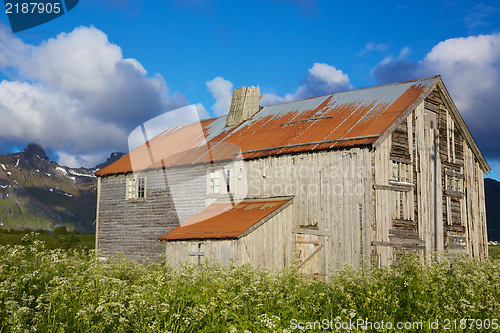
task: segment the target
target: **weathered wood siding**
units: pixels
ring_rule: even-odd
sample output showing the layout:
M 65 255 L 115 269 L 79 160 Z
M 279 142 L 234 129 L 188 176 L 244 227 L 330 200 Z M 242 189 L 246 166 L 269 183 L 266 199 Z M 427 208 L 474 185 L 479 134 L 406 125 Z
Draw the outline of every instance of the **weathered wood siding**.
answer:
M 457 127 L 453 114 L 447 109 L 440 96 L 439 90 L 435 90 L 415 109 L 373 153 L 374 213 L 372 247 L 372 259 L 382 265 L 392 264 L 396 258 L 395 254 L 397 249 L 415 250 L 425 254 L 429 258 L 433 251 L 445 251 L 452 255 L 463 253 L 472 256 L 487 256 L 485 209 L 483 171 Z M 410 177 L 404 182 L 391 181 L 392 163 L 402 163 L 409 168 Z
M 453 114 L 444 103 L 440 93 L 436 88 L 426 99 L 425 103 L 426 113 L 430 110 L 438 114 L 439 132 L 439 153 L 442 178 L 440 184 L 442 188 L 442 196 L 441 211 L 443 230 L 443 244 L 444 250 L 453 255 L 460 253 L 475 257 L 487 256 L 487 242 L 485 208 L 483 172 L 472 151 L 465 141 L 458 126 Z M 452 187 L 450 182 L 455 183 Z
M 162 169 L 145 172 L 146 180 L 146 198 L 126 199 L 126 180 L 134 175 L 133 174 L 101 177 L 101 191 L 99 207 L 99 228 L 97 236 L 97 245 L 101 256 L 106 257 L 111 256 L 118 252 L 122 252 L 127 258 L 138 261 L 151 260 L 158 260 L 158 256 L 164 254 L 164 243 L 156 241 L 160 237 L 179 224 L 179 218 L 184 219 L 203 209 L 206 189 L 205 177 L 199 177 L 206 166 L 168 170 L 167 174 Z M 166 175 L 170 178 L 166 183 Z
M 349 150 L 327 151 L 295 155 L 284 155 L 246 161 L 248 188 L 248 197 L 261 198 L 294 195 L 293 219 L 294 237 L 298 234 L 318 234 L 318 246 L 322 248 L 316 253 L 309 267 L 304 267 L 321 275 L 329 273 L 329 269 L 337 269 L 348 263 L 359 269 L 369 259 L 371 235 L 370 217 L 372 206 L 372 191 L 370 153 L 369 148 L 353 148 Z M 321 271 L 313 267 L 315 262 L 322 263 Z M 289 236 L 287 235 L 276 235 L 275 239 Z M 253 246 L 260 246 L 258 240 Z

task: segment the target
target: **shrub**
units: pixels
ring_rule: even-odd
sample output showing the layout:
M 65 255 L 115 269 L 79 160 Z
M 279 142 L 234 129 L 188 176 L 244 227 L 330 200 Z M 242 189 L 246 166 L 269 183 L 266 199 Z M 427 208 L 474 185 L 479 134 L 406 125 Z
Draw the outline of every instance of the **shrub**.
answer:
M 73 250 L 46 250 L 45 244 L 32 235 L 27 235 L 26 245 L 0 246 L 0 309 L 0 332 L 36 331 L 41 332 L 269 332 L 292 332 L 291 323 L 321 322 L 326 319 L 332 323 L 361 320 L 380 321 L 395 323 L 399 321 L 423 322 L 425 332 L 429 321 L 466 318 L 493 319 L 500 313 L 500 278 L 498 274 L 500 261 L 463 258 L 451 263 L 446 257 L 439 257 L 427 264 L 422 263 L 421 258 L 413 256 L 405 257 L 399 266 L 379 268 L 373 267 L 366 272 L 346 267 L 334 274 L 328 282 L 296 276 L 296 265 L 275 271 L 244 265 L 221 266 L 210 261 L 201 269 L 188 265 L 177 268 L 158 263 L 143 265 L 128 261 L 121 256 L 102 262 L 96 261 L 93 251 L 89 252 Z

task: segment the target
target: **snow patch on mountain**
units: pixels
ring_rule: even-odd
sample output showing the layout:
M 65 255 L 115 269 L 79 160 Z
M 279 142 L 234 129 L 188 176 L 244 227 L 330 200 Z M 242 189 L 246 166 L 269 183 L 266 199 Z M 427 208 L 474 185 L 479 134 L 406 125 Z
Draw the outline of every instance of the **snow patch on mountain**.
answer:
M 95 178 L 96 176 L 92 174 L 85 174 L 79 173 L 71 169 L 70 168 L 69 173 L 77 176 L 88 177 Z
M 57 168 L 56 166 L 56 170 L 65 175 L 68 175 L 67 171 L 63 168 L 58 166 Z

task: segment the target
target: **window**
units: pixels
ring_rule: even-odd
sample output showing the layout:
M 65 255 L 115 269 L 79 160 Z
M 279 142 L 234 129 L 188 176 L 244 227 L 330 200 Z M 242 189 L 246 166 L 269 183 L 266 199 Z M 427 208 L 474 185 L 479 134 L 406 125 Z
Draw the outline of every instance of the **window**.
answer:
M 130 199 L 135 198 L 136 190 L 136 179 L 134 178 L 129 178 L 131 179 L 127 179 L 127 199 Z
M 141 177 L 137 178 L 137 197 L 140 198 L 144 198 L 145 196 L 145 179 L 144 177 Z
M 392 160 L 392 166 L 391 179 L 389 180 L 400 182 L 410 183 L 410 165 L 402 162 Z
M 135 178 L 131 178 L 127 179 L 127 194 L 126 198 L 128 199 L 145 198 L 146 196 L 146 181 L 145 177 L 133 177 Z
M 209 178 L 210 183 L 209 188 L 209 193 L 212 194 L 220 193 L 220 175 L 219 171 L 212 171 L 210 174 L 210 180 Z
M 463 187 L 463 182 L 464 176 L 461 174 L 450 171 L 446 171 L 446 182 L 445 186 L 448 193 L 452 192 L 456 194 L 464 192 Z
M 226 181 L 227 193 L 230 193 L 230 170 L 226 170 Z

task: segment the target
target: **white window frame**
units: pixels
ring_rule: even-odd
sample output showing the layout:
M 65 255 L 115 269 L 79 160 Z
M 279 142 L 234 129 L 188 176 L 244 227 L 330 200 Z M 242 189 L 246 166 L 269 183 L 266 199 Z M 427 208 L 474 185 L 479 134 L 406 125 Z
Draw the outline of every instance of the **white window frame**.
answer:
M 127 178 L 126 185 L 126 198 L 127 200 L 136 199 L 145 199 L 146 197 L 146 176 L 138 176 L 134 177 L 131 177 Z
M 208 185 L 208 193 L 211 194 L 220 194 L 221 184 L 220 170 L 211 170 L 210 172 L 209 170 Z

